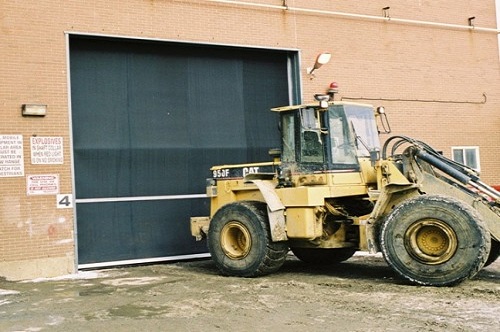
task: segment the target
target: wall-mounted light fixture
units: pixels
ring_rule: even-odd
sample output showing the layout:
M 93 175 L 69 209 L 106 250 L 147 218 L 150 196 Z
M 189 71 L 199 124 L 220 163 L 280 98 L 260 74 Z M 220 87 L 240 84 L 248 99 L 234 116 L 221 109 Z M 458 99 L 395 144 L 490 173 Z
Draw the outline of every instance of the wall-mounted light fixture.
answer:
M 329 62 L 331 58 L 331 54 L 328 52 L 323 52 L 317 56 L 315 63 L 313 67 L 309 67 L 307 68 L 307 72 L 310 76 L 311 74 L 311 80 L 314 76 L 313 72 L 318 69 L 323 65 Z
M 25 116 L 45 116 L 47 112 L 47 105 L 41 104 L 23 104 L 22 107 L 22 115 Z

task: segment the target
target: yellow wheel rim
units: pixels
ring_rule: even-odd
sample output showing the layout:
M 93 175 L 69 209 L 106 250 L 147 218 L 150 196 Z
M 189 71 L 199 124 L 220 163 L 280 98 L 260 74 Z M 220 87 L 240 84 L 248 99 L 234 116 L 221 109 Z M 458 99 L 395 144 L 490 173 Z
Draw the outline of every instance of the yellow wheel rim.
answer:
M 226 255 L 232 259 L 242 259 L 246 257 L 250 251 L 252 243 L 250 234 L 247 228 L 241 223 L 237 221 L 231 221 L 226 224 L 223 228 L 221 232 L 221 246 L 223 251 Z
M 456 234 L 450 226 L 442 221 L 435 219 L 426 219 L 414 223 L 407 231 L 405 235 L 405 245 L 408 252 L 415 258 L 421 262 L 426 264 L 435 265 L 443 263 L 449 260 L 456 252 L 458 245 Z

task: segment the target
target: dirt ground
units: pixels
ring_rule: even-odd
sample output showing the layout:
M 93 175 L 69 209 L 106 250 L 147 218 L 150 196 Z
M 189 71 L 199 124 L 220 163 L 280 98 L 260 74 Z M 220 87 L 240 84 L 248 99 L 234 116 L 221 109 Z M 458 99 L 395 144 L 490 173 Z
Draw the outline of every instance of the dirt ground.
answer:
M 356 255 L 349 260 L 334 267 L 312 269 L 290 255 L 282 269 L 273 275 L 252 279 L 220 276 L 213 263 L 208 260 L 141 266 L 82 272 L 63 278 L 17 282 L 0 280 L 0 331 L 264 331 L 500 331 L 500 260 L 485 268 L 473 279 L 454 287 L 436 288 L 409 285 L 395 276 L 380 255 Z

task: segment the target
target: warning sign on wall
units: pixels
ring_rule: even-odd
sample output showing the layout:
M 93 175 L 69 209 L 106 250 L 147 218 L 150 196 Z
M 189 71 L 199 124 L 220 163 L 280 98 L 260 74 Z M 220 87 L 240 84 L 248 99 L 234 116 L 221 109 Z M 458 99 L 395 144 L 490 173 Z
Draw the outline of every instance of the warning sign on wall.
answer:
M 24 166 L 23 143 L 23 135 L 0 135 L 0 177 L 11 177 L 24 176 Z
M 55 195 L 59 193 L 59 174 L 43 174 L 41 175 L 27 175 L 27 195 Z
M 63 164 L 63 137 L 30 137 L 31 147 L 31 164 Z

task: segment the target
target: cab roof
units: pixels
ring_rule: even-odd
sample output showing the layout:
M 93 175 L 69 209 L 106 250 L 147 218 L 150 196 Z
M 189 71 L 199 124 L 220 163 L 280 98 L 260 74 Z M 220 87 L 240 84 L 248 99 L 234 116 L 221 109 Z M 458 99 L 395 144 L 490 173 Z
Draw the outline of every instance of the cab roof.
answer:
M 319 102 L 313 102 L 315 103 L 310 103 L 297 105 L 283 106 L 281 107 L 271 108 L 271 111 L 278 112 L 283 112 L 295 110 L 302 108 L 319 107 Z M 374 106 L 370 104 L 359 103 L 351 102 L 337 101 L 333 101 L 328 103 L 329 106 L 334 105 L 346 105 L 361 106 L 374 108 Z

